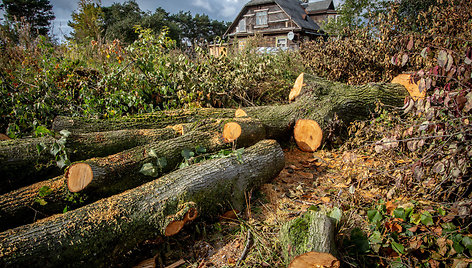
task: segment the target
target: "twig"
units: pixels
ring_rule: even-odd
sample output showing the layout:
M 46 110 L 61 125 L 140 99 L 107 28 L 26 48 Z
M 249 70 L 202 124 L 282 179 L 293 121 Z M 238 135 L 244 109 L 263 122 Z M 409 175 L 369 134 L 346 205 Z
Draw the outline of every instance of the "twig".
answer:
M 247 237 L 246 242 L 245 248 L 244 249 L 242 253 L 235 266 L 238 267 L 239 267 L 240 264 L 246 257 L 252 244 L 252 234 L 250 229 L 248 229 Z

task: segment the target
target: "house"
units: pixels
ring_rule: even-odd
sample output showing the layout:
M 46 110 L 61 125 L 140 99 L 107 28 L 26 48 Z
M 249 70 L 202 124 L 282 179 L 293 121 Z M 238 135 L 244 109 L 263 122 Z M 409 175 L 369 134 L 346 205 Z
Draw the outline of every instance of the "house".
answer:
M 333 0 L 321 0 L 323 1 L 311 2 L 304 4 L 304 7 L 311 19 L 315 22 L 319 24 L 325 21 L 337 18 L 338 14 L 335 9 L 334 6 Z
M 238 45 L 240 49 L 246 45 L 248 38 L 257 35 L 262 37 L 257 46 L 268 48 L 286 48 L 297 49 L 301 42 L 312 40 L 323 34 L 318 23 L 336 14 L 334 7 L 333 0 L 325 0 L 318 2 L 310 2 L 306 3 L 299 0 L 250 0 L 242 9 L 236 18 L 225 33 L 224 37 L 229 37 L 229 44 Z

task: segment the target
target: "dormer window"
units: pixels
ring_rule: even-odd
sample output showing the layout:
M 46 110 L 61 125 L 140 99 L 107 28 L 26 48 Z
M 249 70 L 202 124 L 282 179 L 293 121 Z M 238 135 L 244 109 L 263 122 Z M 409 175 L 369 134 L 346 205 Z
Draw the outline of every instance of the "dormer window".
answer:
M 268 14 L 266 10 L 264 11 L 256 11 L 256 26 L 266 26 L 267 24 L 267 20 Z
M 238 27 L 238 32 L 246 32 L 246 18 L 242 18 L 239 22 Z

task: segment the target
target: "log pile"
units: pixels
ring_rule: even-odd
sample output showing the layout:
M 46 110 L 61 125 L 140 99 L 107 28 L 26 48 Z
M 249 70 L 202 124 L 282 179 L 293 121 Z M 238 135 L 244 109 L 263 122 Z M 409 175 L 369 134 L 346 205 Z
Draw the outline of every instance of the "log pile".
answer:
M 300 149 L 311 152 L 320 147 L 327 138 L 326 132 L 336 119 L 348 124 L 354 120 L 366 118 L 375 107 L 377 101 L 394 106 L 401 106 L 408 93 L 403 86 L 396 84 L 370 84 L 362 86 L 350 86 L 303 74 L 296 81 L 288 104 L 234 109 L 204 108 L 200 109 L 163 111 L 131 117 L 108 120 L 73 118 L 58 116 L 53 124 L 53 131 L 67 130 L 72 133 L 65 144 L 66 152 L 73 163 L 60 175 L 59 170 L 51 167 L 51 155 L 36 152 L 38 145 L 53 146 L 55 137 L 0 141 L 0 260 L 0 266 L 24 266 L 33 262 L 38 266 L 103 266 L 111 264 L 112 257 L 128 251 L 145 240 L 160 235 L 167 236 L 174 235 L 197 218 L 216 219 L 232 208 L 243 212 L 245 204 L 245 193 L 274 178 L 284 166 L 284 155 L 277 141 L 287 140 L 293 136 Z M 226 148 L 232 154 L 198 163 L 197 151 L 205 157 Z M 178 170 L 182 162 L 189 166 Z M 45 167 L 38 171 L 37 165 Z

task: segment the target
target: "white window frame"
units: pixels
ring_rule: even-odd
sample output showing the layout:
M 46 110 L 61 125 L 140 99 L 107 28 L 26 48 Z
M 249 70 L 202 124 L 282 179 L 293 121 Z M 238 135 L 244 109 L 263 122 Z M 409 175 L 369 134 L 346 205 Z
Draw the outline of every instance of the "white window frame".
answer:
M 277 37 L 276 40 L 276 47 L 284 48 L 288 47 L 288 41 L 286 37 Z M 281 41 L 283 40 L 283 42 L 281 43 L 278 42 Z M 281 46 L 278 44 L 282 44 L 282 46 Z
M 268 25 L 268 14 L 267 10 L 260 10 L 262 11 L 257 11 L 255 12 L 256 16 L 256 26 L 263 27 Z
M 246 18 L 243 18 L 239 21 L 238 26 L 238 32 L 244 33 L 248 31 L 247 30 Z

